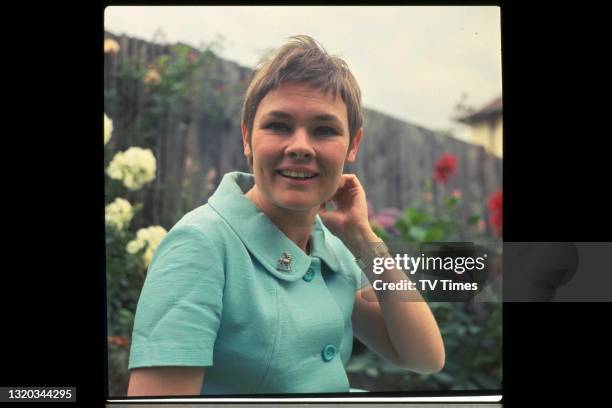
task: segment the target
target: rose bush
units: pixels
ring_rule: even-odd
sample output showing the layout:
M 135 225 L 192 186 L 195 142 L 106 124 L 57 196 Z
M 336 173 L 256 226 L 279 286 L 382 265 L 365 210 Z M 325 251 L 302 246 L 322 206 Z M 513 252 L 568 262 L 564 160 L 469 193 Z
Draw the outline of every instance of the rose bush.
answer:
M 442 371 L 432 375 L 419 374 L 391 365 L 369 350 L 358 341 L 354 341 L 353 354 L 346 367 L 352 387 L 362 388 L 372 391 L 425 390 L 501 390 L 501 345 L 502 303 L 493 296 L 490 302 L 428 302 L 442 333 L 446 352 L 446 364 Z M 377 212 L 369 205 L 369 219 L 372 227 L 379 237 L 388 242 L 395 241 L 414 244 L 433 241 L 444 242 L 464 241 L 490 243 L 497 240 L 501 234 L 502 204 L 501 190 L 491 194 L 483 205 L 482 213 L 472 215 L 466 219 L 460 218 L 458 209 L 463 195 L 459 188 L 448 192 L 445 188 L 457 171 L 458 158 L 451 154 L 444 154 L 436 161 L 431 178 L 424 183 L 424 190 L 413 204 L 403 211 L 386 208 Z M 439 183 L 443 194 L 440 207 L 435 207 L 432 192 L 433 183 Z M 501 281 L 493 278 L 487 287 L 488 293 L 501 294 Z M 485 206 L 488 213 L 492 234 L 487 232 L 485 225 Z M 498 247 L 493 245 L 492 250 Z

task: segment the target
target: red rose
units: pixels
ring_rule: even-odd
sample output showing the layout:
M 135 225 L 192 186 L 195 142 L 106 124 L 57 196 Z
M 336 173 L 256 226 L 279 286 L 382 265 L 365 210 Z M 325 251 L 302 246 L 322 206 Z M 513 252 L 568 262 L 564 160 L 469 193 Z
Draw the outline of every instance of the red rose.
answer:
M 498 190 L 497 192 L 493 193 L 489 197 L 488 201 L 489 217 L 489 221 L 492 227 L 495 234 L 500 235 L 502 230 L 503 218 L 503 208 L 502 191 Z
M 457 161 L 457 156 L 449 153 L 443 155 L 435 164 L 434 169 L 434 177 L 437 182 L 443 183 L 447 183 L 450 178 L 454 175 L 456 171 Z
M 128 344 L 128 340 L 122 336 L 108 336 L 108 342 L 115 345 L 119 347 L 126 347 Z

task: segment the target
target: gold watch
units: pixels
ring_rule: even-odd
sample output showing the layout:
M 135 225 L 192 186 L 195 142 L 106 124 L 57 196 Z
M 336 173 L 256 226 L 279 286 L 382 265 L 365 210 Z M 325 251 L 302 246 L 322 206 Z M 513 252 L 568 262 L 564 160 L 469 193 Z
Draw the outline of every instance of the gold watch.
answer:
M 386 256 L 389 252 L 389 250 L 385 243 L 382 241 L 378 243 L 377 243 L 373 250 L 374 255 L 373 258 L 378 257 Z M 355 262 L 359 265 L 360 269 L 364 270 L 367 266 L 362 257 L 362 258 L 355 258 Z

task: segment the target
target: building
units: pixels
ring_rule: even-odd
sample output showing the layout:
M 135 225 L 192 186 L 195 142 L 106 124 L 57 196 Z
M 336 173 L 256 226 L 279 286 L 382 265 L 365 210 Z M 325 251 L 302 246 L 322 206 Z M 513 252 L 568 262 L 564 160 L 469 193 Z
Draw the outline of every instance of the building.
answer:
M 454 119 L 466 126 L 466 129 L 462 132 L 465 136 L 461 138 L 471 143 L 481 145 L 489 152 L 501 158 L 503 154 L 503 120 L 502 97 L 501 95 L 478 110 L 472 111 Z

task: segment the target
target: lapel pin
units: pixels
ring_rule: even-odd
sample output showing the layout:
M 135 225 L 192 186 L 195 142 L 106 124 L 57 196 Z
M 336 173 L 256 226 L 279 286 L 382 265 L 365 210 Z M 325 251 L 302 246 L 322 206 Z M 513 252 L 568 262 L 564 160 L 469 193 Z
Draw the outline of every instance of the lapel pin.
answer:
M 278 261 L 277 270 L 282 271 L 290 271 L 291 269 L 292 256 L 288 253 L 284 251 L 282 256 Z

